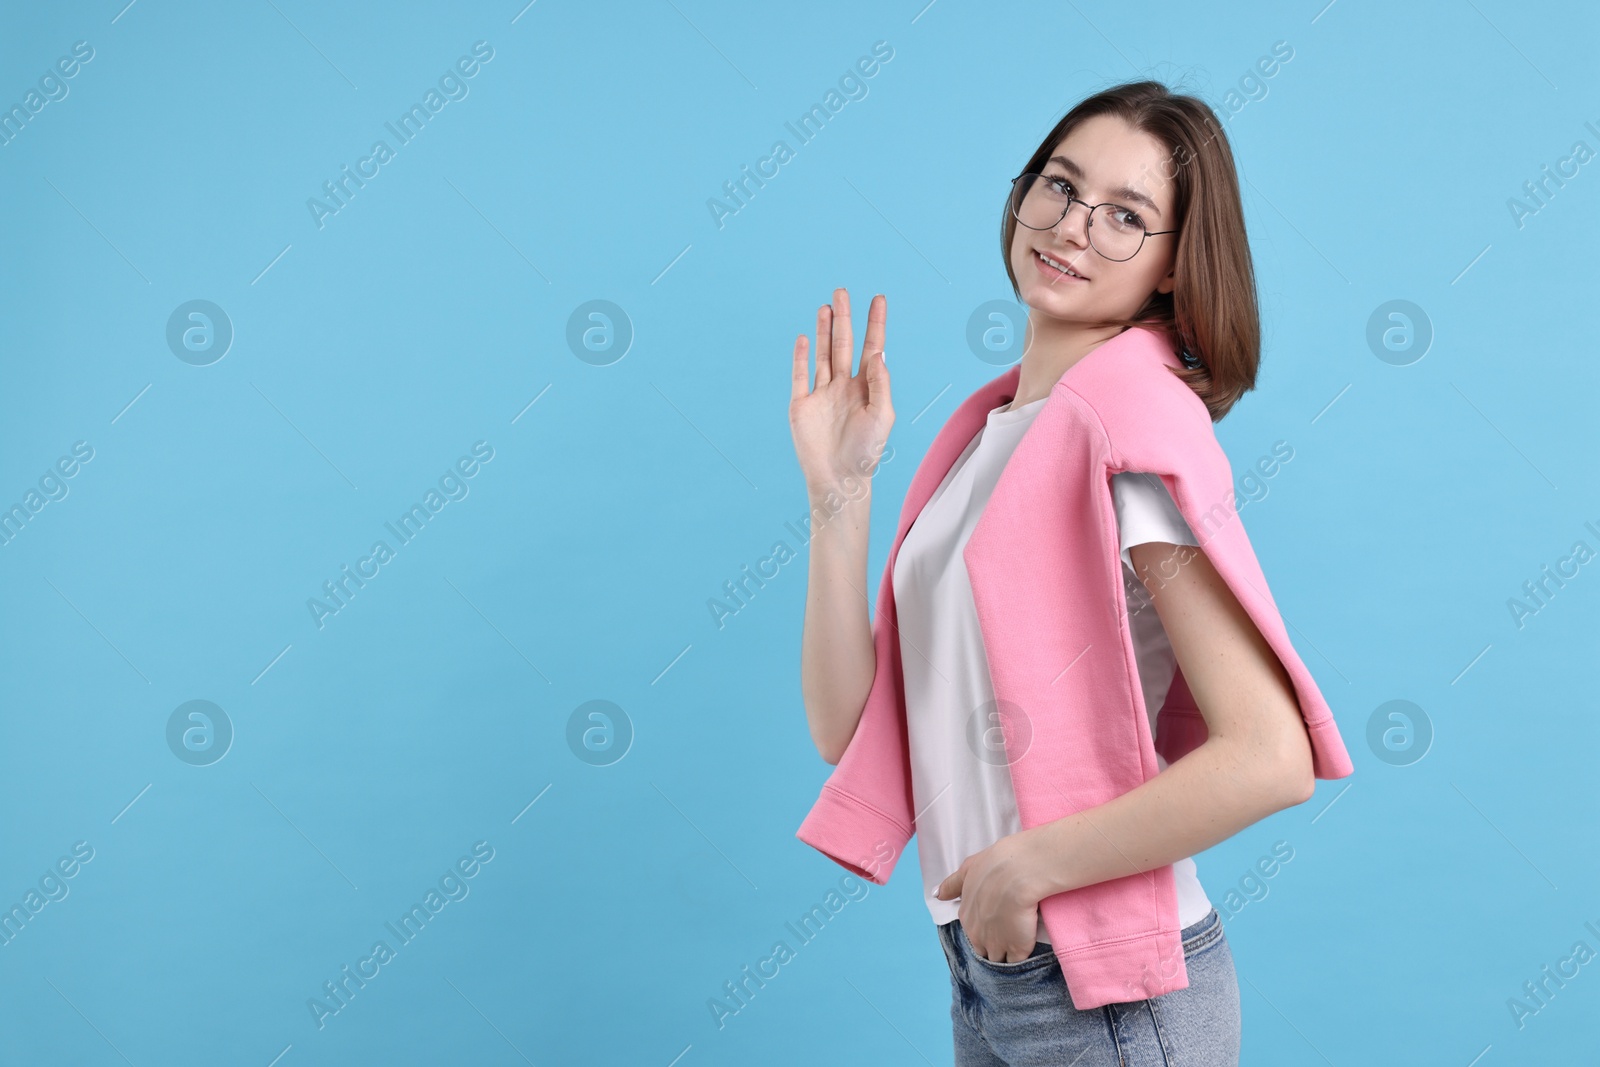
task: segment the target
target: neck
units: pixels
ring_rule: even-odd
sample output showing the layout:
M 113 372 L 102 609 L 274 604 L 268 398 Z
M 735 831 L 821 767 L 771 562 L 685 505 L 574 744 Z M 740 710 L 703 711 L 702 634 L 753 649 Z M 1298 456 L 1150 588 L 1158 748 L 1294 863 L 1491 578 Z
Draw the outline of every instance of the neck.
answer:
M 1101 344 L 1122 332 L 1122 327 L 1097 325 L 1045 317 L 1031 310 L 1026 325 L 1024 350 L 1016 394 L 1007 410 L 1018 408 L 1046 396 L 1060 378 L 1074 365 Z

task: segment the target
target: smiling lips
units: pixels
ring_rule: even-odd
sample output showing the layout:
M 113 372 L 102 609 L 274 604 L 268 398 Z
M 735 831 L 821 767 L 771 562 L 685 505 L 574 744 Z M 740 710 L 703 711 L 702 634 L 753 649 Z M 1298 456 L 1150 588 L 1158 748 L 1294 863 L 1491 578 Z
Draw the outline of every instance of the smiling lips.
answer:
M 1041 251 L 1035 249 L 1034 256 L 1042 272 L 1053 280 L 1077 280 L 1088 281 L 1087 277 L 1078 272 L 1064 261 Z

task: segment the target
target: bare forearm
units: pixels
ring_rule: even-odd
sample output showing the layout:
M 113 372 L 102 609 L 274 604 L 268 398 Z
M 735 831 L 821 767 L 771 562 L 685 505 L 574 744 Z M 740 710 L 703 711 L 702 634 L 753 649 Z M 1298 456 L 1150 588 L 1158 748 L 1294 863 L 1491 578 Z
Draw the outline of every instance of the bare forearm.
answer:
M 1205 850 L 1278 810 L 1302 801 L 1297 778 L 1281 769 L 1295 765 L 1272 746 L 1212 737 L 1150 780 L 1108 802 L 1027 830 L 1031 877 L 1038 898 L 1163 866 Z
M 807 596 L 802 641 L 802 691 L 812 739 L 827 762 L 836 763 L 855 731 L 873 681 L 876 663 L 866 594 L 868 537 L 871 493 L 858 485 L 854 496 L 812 494 L 812 529 Z

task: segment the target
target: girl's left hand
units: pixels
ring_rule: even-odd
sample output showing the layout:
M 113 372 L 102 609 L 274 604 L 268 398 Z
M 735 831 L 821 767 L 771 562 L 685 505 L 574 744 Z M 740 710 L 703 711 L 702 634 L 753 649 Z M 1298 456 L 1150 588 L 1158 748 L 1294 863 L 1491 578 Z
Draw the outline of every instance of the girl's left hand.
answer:
M 1025 832 L 1006 836 L 991 846 L 968 857 L 934 892 L 939 900 L 961 899 L 959 921 L 975 952 L 990 962 L 1018 962 L 1029 957 L 1036 942 L 1039 897 L 1034 890 L 1033 858 Z

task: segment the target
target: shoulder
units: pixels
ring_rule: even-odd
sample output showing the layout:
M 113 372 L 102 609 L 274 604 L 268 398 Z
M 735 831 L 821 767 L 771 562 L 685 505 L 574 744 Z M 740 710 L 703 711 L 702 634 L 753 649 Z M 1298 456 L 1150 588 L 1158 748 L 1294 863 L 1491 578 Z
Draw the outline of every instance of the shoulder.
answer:
M 1121 465 L 1130 470 L 1171 470 L 1166 461 L 1198 449 L 1201 453 L 1217 446 L 1214 427 L 1205 403 L 1174 371 L 1182 363 L 1165 336 L 1152 328 L 1132 327 L 1101 345 L 1057 384 L 1076 396 L 1095 415 Z

